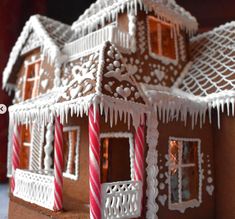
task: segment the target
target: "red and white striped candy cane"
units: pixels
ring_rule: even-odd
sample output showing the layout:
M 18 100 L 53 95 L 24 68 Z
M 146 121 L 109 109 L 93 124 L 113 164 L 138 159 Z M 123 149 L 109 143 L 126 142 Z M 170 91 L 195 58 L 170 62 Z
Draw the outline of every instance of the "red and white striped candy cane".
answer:
M 135 180 L 144 182 L 143 181 L 144 177 L 144 143 L 145 139 L 144 132 L 144 125 L 140 125 L 137 130 L 135 134 L 135 161 L 134 165 L 135 173 Z
M 21 141 L 21 127 L 19 125 L 15 125 L 14 129 L 13 138 L 13 151 L 12 160 L 13 172 L 11 182 L 11 191 L 13 194 L 15 187 L 15 175 L 14 177 L 15 171 L 18 167 L 19 169 L 20 163 L 20 157 Z
M 92 105 L 89 110 L 89 173 L 90 195 L 90 218 L 93 219 L 101 219 L 101 191 L 100 172 L 100 129 L 99 118 L 99 114 L 98 109 L 95 113 L 94 111 L 94 107 Z
M 54 193 L 54 210 L 57 211 L 61 210 L 63 206 L 63 126 L 61 125 L 59 117 L 55 119 L 55 129 L 54 148 Z

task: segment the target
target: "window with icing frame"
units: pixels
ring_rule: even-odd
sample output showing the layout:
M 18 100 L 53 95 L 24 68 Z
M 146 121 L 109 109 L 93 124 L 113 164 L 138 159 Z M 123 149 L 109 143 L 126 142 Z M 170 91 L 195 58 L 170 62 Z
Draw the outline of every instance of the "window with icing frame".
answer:
M 69 127 L 64 127 L 63 130 L 63 145 L 64 165 L 64 169 L 63 176 L 70 179 L 75 180 L 77 180 L 79 176 L 79 154 L 80 134 L 80 127 L 78 126 L 71 126 Z
M 171 210 L 177 210 L 183 213 L 187 208 L 191 207 L 191 208 L 199 206 L 202 200 L 201 193 L 202 180 L 201 169 L 201 143 L 200 139 L 169 137 L 169 168 L 168 172 L 169 176 L 169 192 L 168 196 L 169 208 Z
M 171 24 L 160 20 L 153 16 L 148 16 L 147 18 L 148 34 L 148 38 L 149 50 L 150 54 L 153 58 L 160 59 L 166 59 L 169 61 L 176 61 L 177 57 L 177 42 L 175 30 L 174 26 Z
M 26 63 L 25 66 L 26 69 L 24 78 L 23 93 L 23 100 L 31 99 L 32 98 L 37 96 L 39 91 L 40 72 L 41 62 L 41 60 L 39 59 L 35 61 L 34 61 L 31 63 Z

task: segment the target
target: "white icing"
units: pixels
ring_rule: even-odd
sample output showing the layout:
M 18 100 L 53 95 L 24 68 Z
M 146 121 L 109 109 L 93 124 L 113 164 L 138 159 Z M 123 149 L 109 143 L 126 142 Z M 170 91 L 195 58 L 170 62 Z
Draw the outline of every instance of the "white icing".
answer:
M 213 185 L 207 185 L 206 188 L 206 190 L 210 196 L 212 196 L 215 188 L 214 187 Z
M 44 151 L 45 155 L 44 160 L 44 169 L 47 171 L 51 170 L 53 168 L 52 165 L 53 161 L 52 160 L 52 154 L 51 154 L 53 150 L 54 131 L 54 129 L 53 122 L 49 122 L 46 127 L 47 127 L 46 134 L 46 143 L 44 147 Z
M 161 206 L 165 206 L 165 204 L 167 200 L 167 195 L 163 194 L 165 195 L 159 195 L 158 197 L 158 201 L 163 205 Z
M 159 209 L 159 207 L 157 203 L 156 204 L 156 199 L 158 195 L 158 183 L 157 176 L 159 171 L 157 163 L 158 161 L 158 153 L 156 149 L 158 142 L 159 133 L 158 130 L 158 122 L 156 113 L 152 113 L 147 115 L 147 139 L 148 149 L 146 161 L 147 162 L 147 166 L 146 170 L 147 174 L 147 186 L 146 195 L 148 199 L 146 204 L 147 208 L 146 217 L 148 219 L 156 219 L 158 218 L 157 213 Z
M 48 79 L 43 79 L 45 80 L 41 81 L 41 88 L 42 86 L 43 90 L 47 90 L 46 89 L 48 85 L 48 81 L 49 83 Z

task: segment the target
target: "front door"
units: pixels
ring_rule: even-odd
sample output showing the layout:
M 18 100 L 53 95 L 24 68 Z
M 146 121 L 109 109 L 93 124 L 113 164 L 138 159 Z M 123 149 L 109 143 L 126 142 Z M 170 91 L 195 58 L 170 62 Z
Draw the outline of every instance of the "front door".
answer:
M 106 137 L 101 139 L 101 182 L 103 183 L 114 182 L 123 181 L 127 181 L 131 180 L 130 165 L 131 162 L 130 157 L 130 139 L 128 138 L 121 137 L 117 138 L 111 137 Z

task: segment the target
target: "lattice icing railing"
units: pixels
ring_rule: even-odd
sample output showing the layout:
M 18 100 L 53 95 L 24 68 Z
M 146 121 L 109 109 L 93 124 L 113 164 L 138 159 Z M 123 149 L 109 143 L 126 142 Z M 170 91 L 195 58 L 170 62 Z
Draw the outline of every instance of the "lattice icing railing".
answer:
M 77 40 L 66 45 L 65 46 L 63 50 L 64 53 L 70 56 L 76 55 L 96 48 L 98 46 L 102 45 L 103 42 L 109 41 L 122 48 L 126 49 L 130 49 L 131 38 L 129 34 L 127 33 L 122 32 L 115 27 L 111 25 L 108 26 L 101 29 L 91 33 Z
M 109 183 L 102 184 L 102 218 L 110 219 L 121 218 L 132 218 L 139 217 L 141 212 L 142 187 L 142 183 L 139 181 L 125 181 L 121 182 Z
M 31 203 L 33 203 L 46 208 L 53 210 L 54 196 L 54 176 L 48 175 L 43 175 L 36 173 L 31 172 L 24 170 L 17 169 L 15 173 L 15 185 L 14 196 L 15 196 Z

